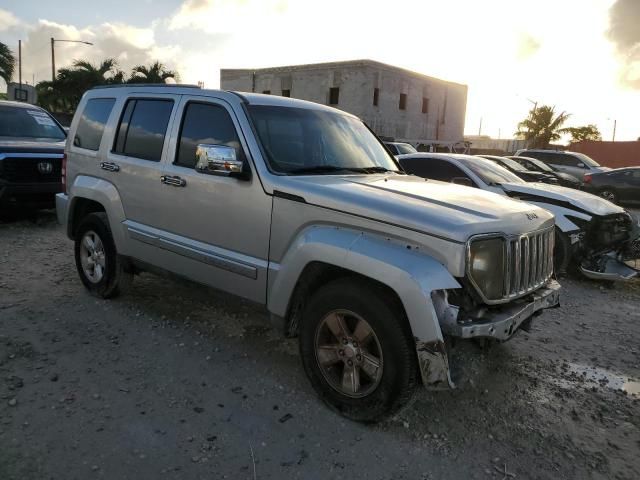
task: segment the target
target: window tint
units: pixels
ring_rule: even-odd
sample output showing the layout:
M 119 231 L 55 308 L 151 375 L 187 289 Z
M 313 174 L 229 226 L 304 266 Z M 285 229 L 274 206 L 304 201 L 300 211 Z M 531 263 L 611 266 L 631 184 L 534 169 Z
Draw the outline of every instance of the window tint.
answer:
M 115 145 L 115 153 L 118 153 L 138 158 L 155 161 L 160 161 L 167 128 L 173 106 L 173 100 L 149 99 L 130 99 L 127 103 L 121 120 Z
M 47 112 L 36 107 L 31 108 L 15 107 L 10 105 L 4 105 L 0 104 L 0 137 L 33 138 L 46 138 L 61 141 L 65 139 L 65 133 Z
M 408 158 L 399 161 L 406 172 L 426 178 L 448 182 L 457 177 L 469 178 L 459 167 L 444 160 L 425 158 Z
M 80 118 L 74 137 L 73 144 L 78 147 L 96 151 L 99 149 L 105 126 L 115 102 L 115 98 L 97 98 L 88 100 Z
M 244 153 L 241 147 L 234 125 L 228 112 L 221 106 L 199 103 L 189 103 L 186 108 L 183 119 L 176 158 L 174 163 L 185 167 L 194 168 L 196 163 L 196 150 L 198 144 L 205 144 L 223 145 L 235 148 L 238 160 L 244 160 Z

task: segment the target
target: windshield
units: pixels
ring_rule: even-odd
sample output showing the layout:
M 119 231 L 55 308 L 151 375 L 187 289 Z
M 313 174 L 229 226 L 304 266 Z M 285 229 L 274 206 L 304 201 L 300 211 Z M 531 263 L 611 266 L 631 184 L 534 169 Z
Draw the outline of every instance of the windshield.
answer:
M 271 167 L 276 171 L 284 173 L 342 173 L 349 170 L 371 169 L 371 171 L 361 171 L 358 173 L 368 173 L 387 170 L 400 171 L 393 158 L 378 140 L 360 120 L 343 114 L 311 109 L 255 105 L 247 107 Z
M 528 157 L 525 160 L 532 164 L 536 166 L 539 170 L 547 172 L 554 172 L 554 169 L 540 160 Z
M 499 158 L 501 159 L 496 161 L 501 162 L 511 169 L 517 171 L 527 171 L 527 169 L 525 168 L 517 162 L 511 159 L 505 157 L 501 157 Z
M 397 143 L 395 144 L 400 154 L 407 154 L 418 153 L 416 149 L 411 145 L 406 143 Z
M 469 157 L 459 156 L 458 159 L 484 182 L 489 185 L 494 185 L 504 183 L 525 183 L 524 181 L 505 168 L 489 160 L 476 157 Z
M 579 158 L 581 162 L 590 167 L 600 167 L 600 164 L 588 156 L 584 154 L 575 152 L 571 152 L 572 154 L 573 155 Z
M 42 110 L 10 106 L 0 106 L 0 137 L 25 138 L 45 138 L 63 141 L 66 137 L 64 132 L 48 113 Z

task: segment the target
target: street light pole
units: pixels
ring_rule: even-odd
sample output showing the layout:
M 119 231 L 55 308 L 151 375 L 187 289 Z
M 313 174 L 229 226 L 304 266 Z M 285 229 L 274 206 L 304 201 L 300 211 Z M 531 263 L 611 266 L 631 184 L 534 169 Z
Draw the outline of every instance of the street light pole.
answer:
M 93 43 L 85 41 L 77 40 L 55 39 L 52 36 L 50 40 L 51 42 L 51 50 L 52 72 L 52 81 L 55 81 L 56 74 L 55 59 L 55 50 L 54 48 L 55 42 L 63 42 L 76 43 L 80 43 L 88 45 L 93 45 Z
M 613 133 L 612 140 L 613 141 L 615 142 L 616 130 L 617 125 L 617 121 L 618 120 L 614 119 L 613 129 Z

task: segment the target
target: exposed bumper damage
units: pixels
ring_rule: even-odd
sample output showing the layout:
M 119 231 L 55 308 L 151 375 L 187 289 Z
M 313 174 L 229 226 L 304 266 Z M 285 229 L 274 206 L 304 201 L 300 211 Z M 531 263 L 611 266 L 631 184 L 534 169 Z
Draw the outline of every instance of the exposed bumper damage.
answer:
M 624 263 L 617 252 L 609 252 L 587 263 L 580 264 L 580 270 L 582 274 L 591 279 L 611 281 L 626 281 L 638 276 L 640 272 L 636 269 Z
M 538 315 L 542 310 L 559 306 L 560 284 L 554 280 L 550 280 L 545 286 L 523 298 L 504 305 L 489 307 L 484 306 L 468 312 L 448 302 L 447 292 L 443 290 L 432 292 L 432 298 L 443 334 L 450 337 L 464 339 L 490 339 L 504 342 L 514 336 L 519 329 L 528 329 L 534 316 Z M 443 389 L 455 387 L 450 374 L 448 353 L 444 342 L 422 342 L 416 339 L 416 347 L 420 369 L 424 386 L 430 389 Z

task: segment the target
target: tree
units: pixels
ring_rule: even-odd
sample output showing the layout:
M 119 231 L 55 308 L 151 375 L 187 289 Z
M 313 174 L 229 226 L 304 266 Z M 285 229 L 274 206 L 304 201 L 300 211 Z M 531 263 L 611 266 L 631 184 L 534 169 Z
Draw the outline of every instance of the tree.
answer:
M 564 132 L 571 135 L 571 143 L 575 143 L 586 140 L 601 141 L 602 137 L 600 132 L 598 128 L 592 124 L 587 125 L 579 127 L 571 127 L 563 129 Z
M 71 67 L 61 68 L 53 81 L 44 81 L 37 84 L 38 101 L 39 105 L 53 112 L 73 114 L 81 98 L 85 91 L 98 85 L 124 83 L 124 72 L 117 70 L 117 62 L 110 57 L 98 65 L 82 60 L 75 60 Z
M 0 42 L 0 76 L 7 84 L 11 81 L 15 67 L 16 62 L 15 57 L 12 52 L 6 44 Z
M 157 61 L 149 66 L 139 65 L 133 68 L 128 83 L 165 83 L 166 78 L 173 78 L 177 80 L 178 75 L 176 71 L 167 70 L 164 64 Z
M 546 148 L 553 141 L 560 139 L 562 133 L 564 133 L 562 126 L 570 116 L 570 114 L 563 112 L 556 114 L 554 107 L 544 105 L 531 110 L 527 118 L 518 124 L 518 130 L 514 133 L 518 138 L 526 140 L 529 148 Z

